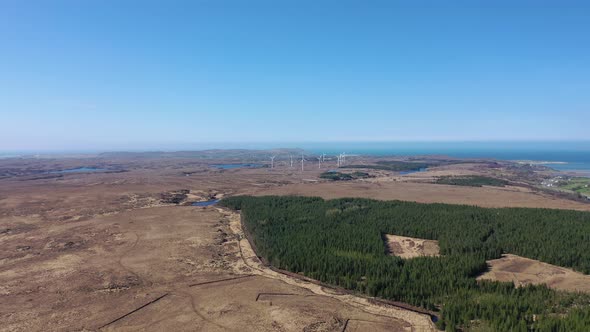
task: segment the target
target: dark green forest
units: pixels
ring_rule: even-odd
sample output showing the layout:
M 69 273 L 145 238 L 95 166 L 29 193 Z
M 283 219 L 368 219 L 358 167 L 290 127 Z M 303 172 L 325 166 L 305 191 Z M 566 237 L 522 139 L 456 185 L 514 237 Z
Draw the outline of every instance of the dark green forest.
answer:
M 368 173 L 364 172 L 356 171 L 350 174 L 349 173 L 345 173 L 332 171 L 327 171 L 329 172 L 324 172 L 320 174 L 320 178 L 335 181 L 346 181 L 356 179 L 368 178 L 372 176 Z
M 444 176 L 437 179 L 435 183 L 439 184 L 443 184 L 463 186 L 469 186 L 480 187 L 484 185 L 491 186 L 503 187 L 509 183 L 508 181 L 491 177 L 483 176 L 477 176 Z
M 439 312 L 438 327 L 450 331 L 460 330 L 531 331 L 590 331 L 590 299 L 589 295 L 553 291 L 544 286 L 531 286 L 516 288 L 511 283 L 491 282 L 477 282 L 475 277 L 487 270 L 486 260 L 498 258 L 504 253 L 511 253 L 590 273 L 590 213 L 565 210 L 510 208 L 493 209 L 469 206 L 355 199 L 324 200 L 320 198 L 279 196 L 257 197 L 242 196 L 226 198 L 221 202 L 223 206 L 241 211 L 244 223 L 260 255 L 266 258 L 273 266 L 305 275 L 324 282 L 385 299 L 405 302 Z M 384 233 L 438 240 L 441 251 L 440 257 L 423 257 L 404 260 L 387 254 L 382 238 Z

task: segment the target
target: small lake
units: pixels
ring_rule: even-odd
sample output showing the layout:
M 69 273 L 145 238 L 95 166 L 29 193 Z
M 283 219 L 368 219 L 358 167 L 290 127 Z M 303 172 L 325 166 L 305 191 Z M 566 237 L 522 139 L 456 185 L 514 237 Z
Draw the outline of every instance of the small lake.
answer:
M 412 174 L 414 173 L 423 172 L 427 170 L 427 168 L 421 168 L 416 170 L 400 171 L 400 173 L 398 174 L 403 175 Z
M 78 168 L 68 169 L 53 171 L 49 172 L 52 173 L 57 173 L 61 174 L 68 173 L 77 173 L 96 172 L 103 172 L 108 170 L 106 169 L 91 167 L 80 167 Z
M 213 164 L 209 166 L 221 169 L 229 169 L 248 168 L 259 168 L 263 166 L 262 164 L 248 163 L 240 163 L 236 164 Z
M 219 202 L 221 200 L 217 199 L 212 199 L 214 200 L 202 201 L 198 202 L 194 202 L 190 205 L 194 206 L 198 206 L 202 207 L 209 206 L 213 205 Z

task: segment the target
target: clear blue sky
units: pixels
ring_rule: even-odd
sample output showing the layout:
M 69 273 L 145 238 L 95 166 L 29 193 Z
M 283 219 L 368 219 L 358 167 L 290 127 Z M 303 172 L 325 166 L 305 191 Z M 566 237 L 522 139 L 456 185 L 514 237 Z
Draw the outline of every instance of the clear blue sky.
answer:
M 489 140 L 590 140 L 590 3 L 586 1 L 284 1 L 50 1 L 0 0 L 0 150 L 35 150 L 148 148 L 208 142 L 404 141 Z

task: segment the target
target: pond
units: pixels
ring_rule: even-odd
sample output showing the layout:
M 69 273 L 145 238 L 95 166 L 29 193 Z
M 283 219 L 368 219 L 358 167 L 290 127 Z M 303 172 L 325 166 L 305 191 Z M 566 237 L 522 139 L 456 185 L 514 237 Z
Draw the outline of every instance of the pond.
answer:
M 67 169 L 61 170 L 52 171 L 49 173 L 62 173 L 60 174 L 67 173 L 76 173 L 95 172 L 103 172 L 108 170 L 106 169 L 99 168 L 93 167 L 80 167 L 78 168 Z
M 209 206 L 213 205 L 219 202 L 221 200 L 217 199 L 212 199 L 212 200 L 196 202 L 194 202 L 190 205 L 194 206 L 198 206 L 202 207 Z
M 400 175 L 404 175 L 416 173 L 421 172 L 423 172 L 427 170 L 427 168 L 420 168 L 415 170 L 401 171 L 399 173 Z
M 212 164 L 211 166 L 216 168 L 223 169 L 228 169 L 247 168 L 259 168 L 263 166 L 262 164 L 250 163 L 238 163 L 236 164 Z

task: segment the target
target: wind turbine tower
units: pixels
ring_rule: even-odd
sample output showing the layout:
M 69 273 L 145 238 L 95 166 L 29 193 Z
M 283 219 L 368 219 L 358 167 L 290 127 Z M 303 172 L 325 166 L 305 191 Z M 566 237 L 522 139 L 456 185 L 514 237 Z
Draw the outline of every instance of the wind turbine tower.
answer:
M 293 157 L 294 156 L 290 155 L 290 168 L 293 168 Z
M 301 170 L 303 173 L 304 169 L 304 162 L 306 161 L 304 157 L 304 154 L 302 154 L 301 165 Z
M 318 156 L 320 157 L 317 157 L 318 161 L 318 168 L 321 169 L 322 156 Z
M 274 167 L 274 160 L 276 157 L 277 156 L 272 156 L 270 157 L 271 161 L 271 169 L 275 168 Z

